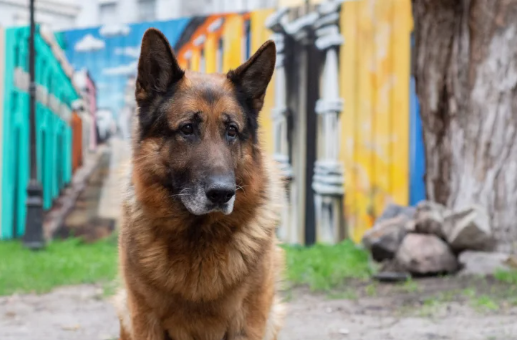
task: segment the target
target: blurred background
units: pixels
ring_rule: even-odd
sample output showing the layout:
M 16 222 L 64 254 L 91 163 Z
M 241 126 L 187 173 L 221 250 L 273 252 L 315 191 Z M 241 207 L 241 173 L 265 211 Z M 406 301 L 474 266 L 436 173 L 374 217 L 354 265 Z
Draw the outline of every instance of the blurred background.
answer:
M 136 72 L 142 35 L 150 26 L 162 30 L 172 45 L 182 68 L 204 72 L 225 72 L 240 65 L 265 41 L 272 38 L 277 44 L 277 66 L 260 116 L 262 148 L 275 159 L 286 180 L 287 194 L 278 235 L 287 252 L 285 297 L 290 311 L 280 340 L 377 339 L 517 339 L 517 255 L 517 100 L 517 0 L 470 1 L 466 0 L 95 0 L 0 0 L 0 338 L 14 340 L 37 339 L 117 339 L 119 326 L 109 299 L 116 288 L 117 239 L 122 193 L 122 173 L 130 158 L 131 125 L 137 113 L 134 97 Z

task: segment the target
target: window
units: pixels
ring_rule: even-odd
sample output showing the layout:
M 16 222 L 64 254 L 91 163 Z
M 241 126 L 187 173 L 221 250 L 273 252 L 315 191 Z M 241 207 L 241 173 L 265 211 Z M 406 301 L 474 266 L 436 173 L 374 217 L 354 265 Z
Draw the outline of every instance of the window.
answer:
M 117 5 L 114 1 L 109 3 L 101 3 L 99 6 L 99 14 L 100 24 L 104 25 L 116 22 L 116 15 Z
M 138 0 L 138 20 L 141 21 L 152 21 L 156 20 L 156 0 Z

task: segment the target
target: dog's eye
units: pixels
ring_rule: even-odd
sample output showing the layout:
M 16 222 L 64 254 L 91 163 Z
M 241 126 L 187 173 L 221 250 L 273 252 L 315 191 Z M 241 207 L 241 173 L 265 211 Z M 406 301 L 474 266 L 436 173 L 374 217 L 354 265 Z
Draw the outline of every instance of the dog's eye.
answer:
M 231 125 L 229 127 L 228 125 L 227 132 L 227 136 L 231 138 L 235 138 L 237 135 L 237 128 L 235 126 Z
M 187 124 L 185 125 L 184 125 L 180 128 L 181 132 L 185 135 L 192 135 L 194 133 L 194 129 L 192 124 Z

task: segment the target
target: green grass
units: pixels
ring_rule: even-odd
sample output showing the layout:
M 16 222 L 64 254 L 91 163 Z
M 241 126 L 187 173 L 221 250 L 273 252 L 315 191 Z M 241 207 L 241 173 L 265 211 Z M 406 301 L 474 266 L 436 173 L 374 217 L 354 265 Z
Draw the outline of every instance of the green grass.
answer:
M 332 300 L 355 300 L 359 299 L 357 294 L 354 290 L 350 289 L 345 289 L 344 291 L 330 292 L 329 291 L 326 295 L 327 299 Z
M 472 300 L 471 303 L 474 308 L 481 312 L 486 311 L 495 311 L 499 309 L 499 304 L 491 297 L 486 295 L 482 295 Z
M 0 295 L 7 295 L 15 293 L 26 293 L 30 292 L 41 293 L 46 292 L 57 286 L 86 283 L 107 282 L 115 278 L 117 271 L 117 257 L 116 236 L 90 244 L 84 244 L 78 239 L 70 239 L 63 241 L 55 241 L 47 245 L 44 250 L 36 251 L 31 251 L 24 248 L 21 243 L 16 241 L 0 242 Z
M 515 270 L 510 271 L 498 270 L 494 275 L 495 278 L 499 281 L 510 284 L 515 285 L 517 285 L 517 271 Z
M 337 245 L 315 245 L 311 247 L 285 246 L 287 261 L 287 269 L 286 276 L 287 280 L 294 284 L 301 285 L 307 285 L 313 290 L 329 290 L 342 284 L 348 279 L 366 279 L 370 277 L 372 270 L 369 263 L 369 256 L 365 250 L 357 246 L 351 241 L 347 240 Z
M 405 292 L 408 293 L 413 293 L 418 292 L 420 288 L 417 282 L 410 278 L 410 279 L 401 284 L 400 285 L 400 289 Z
M 70 239 L 62 241 L 53 241 L 42 251 L 31 251 L 24 248 L 20 242 L 16 241 L 0 242 L 0 295 L 7 295 L 15 293 L 45 293 L 58 286 L 88 283 L 104 283 L 104 295 L 111 295 L 114 289 L 112 284 L 117 272 L 117 258 L 116 235 L 92 244 L 84 244 L 78 239 Z M 347 279 L 368 279 L 372 271 L 366 251 L 356 246 L 350 241 L 346 241 L 340 244 L 332 246 L 320 245 L 309 247 L 302 247 L 286 246 L 287 262 L 287 280 L 294 284 L 308 285 L 312 290 L 324 290 L 328 291 L 343 284 Z M 354 299 L 354 294 L 350 291 L 346 291 L 347 298 Z M 375 287 L 371 287 L 371 294 L 375 294 Z
M 377 283 L 375 282 L 373 282 L 369 284 L 365 287 L 365 292 L 367 296 L 372 297 L 376 297 L 378 293 L 377 290 Z

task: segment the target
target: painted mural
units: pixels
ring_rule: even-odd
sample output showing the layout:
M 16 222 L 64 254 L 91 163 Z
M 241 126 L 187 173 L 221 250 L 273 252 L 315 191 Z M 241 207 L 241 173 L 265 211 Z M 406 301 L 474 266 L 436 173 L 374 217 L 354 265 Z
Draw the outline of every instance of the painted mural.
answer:
M 135 114 L 134 85 L 141 39 L 147 27 L 155 27 L 164 32 L 174 49 L 182 67 L 203 72 L 225 72 L 240 65 L 267 39 L 274 39 L 277 45 L 277 68 L 266 97 L 266 102 L 260 118 L 262 129 L 261 141 L 266 151 L 274 156 L 286 179 L 288 194 L 279 234 L 284 241 L 292 243 L 338 242 L 348 236 L 357 242 L 388 203 L 409 204 L 422 197 L 422 155 L 415 143 L 421 136 L 416 105 L 410 105 L 410 35 L 412 28 L 410 0 L 362 0 L 348 2 L 329 0 L 312 5 L 244 13 L 232 13 L 167 21 L 116 25 L 60 32 L 66 55 L 75 69 L 86 71 L 97 86 L 97 111 L 100 137 L 105 136 L 102 125 L 115 123 L 122 138 L 129 138 L 131 122 Z M 418 193 L 412 192 L 412 187 L 418 187 Z
M 412 28 L 410 0 L 363 0 L 350 2 L 325 1 L 316 6 L 284 9 L 275 12 L 267 21 L 279 48 L 277 71 L 274 122 L 275 158 L 283 163 L 282 167 L 290 179 L 290 208 L 283 221 L 284 239 L 294 243 L 336 242 L 347 236 L 358 242 L 366 230 L 371 227 L 386 205 L 392 203 L 405 205 L 409 203 L 410 185 L 410 35 Z
M 28 41 L 29 29 L 25 27 L 0 29 L 0 72 L 2 83 L 0 87 L 0 102 L 1 132 L 0 139 L 1 153 L 0 240 L 23 236 L 25 227 L 27 187 L 29 179 L 30 160 L 29 155 L 29 108 Z M 43 190 L 43 208 L 47 210 L 52 206 L 53 201 L 71 180 L 72 172 L 72 130 L 70 126 L 72 115 L 72 102 L 79 98 L 79 93 L 72 83 L 73 70 L 67 62 L 59 43 L 52 32 L 46 31 L 38 27 L 35 40 L 36 58 L 36 103 L 37 175 Z
M 125 138 L 129 136 L 130 120 L 134 112 L 134 81 L 143 33 L 150 27 L 158 28 L 163 32 L 177 53 L 178 59 L 183 67 L 206 72 L 222 72 L 237 66 L 247 58 L 252 48 L 257 48 L 259 43 L 267 40 L 267 34 L 263 34 L 265 17 L 272 11 L 260 11 L 255 13 L 215 15 L 206 17 L 197 17 L 166 21 L 147 22 L 125 25 L 116 25 L 66 31 L 60 33 L 64 43 L 66 56 L 76 70 L 85 70 L 96 84 L 97 92 L 97 108 L 104 116 L 111 115 L 116 122 L 121 135 Z
M 381 1 L 368 0 L 356 2 L 348 2 L 343 5 L 340 22 L 346 43 L 341 52 L 341 92 L 346 104 L 343 112 L 342 125 L 344 141 L 341 156 L 344 162 L 347 179 L 345 183 L 345 208 L 347 220 L 353 240 L 359 240 L 366 229 L 371 227 L 375 218 L 381 213 L 386 204 L 391 202 L 405 205 L 409 203 L 409 165 L 410 99 L 410 36 L 412 28 L 411 5 L 409 0 L 397 0 Z

